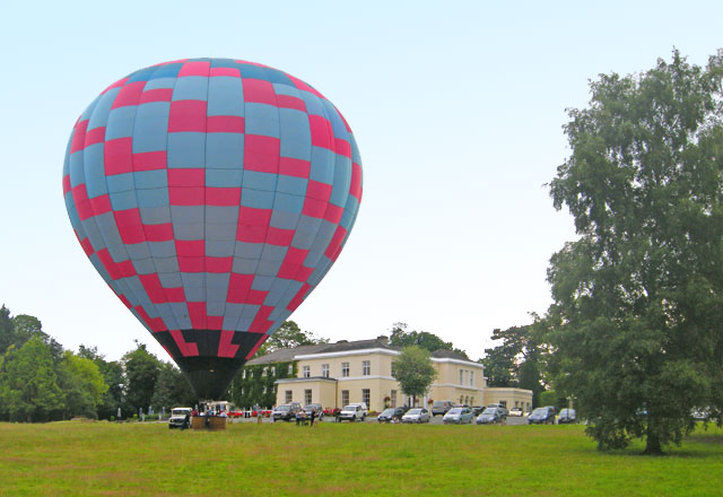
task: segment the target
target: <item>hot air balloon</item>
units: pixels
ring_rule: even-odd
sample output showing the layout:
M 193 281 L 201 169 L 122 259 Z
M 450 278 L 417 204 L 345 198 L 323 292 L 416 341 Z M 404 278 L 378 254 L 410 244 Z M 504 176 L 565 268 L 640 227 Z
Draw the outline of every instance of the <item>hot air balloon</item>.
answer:
M 362 194 L 361 160 L 351 129 L 334 105 L 308 84 L 284 72 L 260 64 L 232 59 L 202 58 L 169 62 L 141 69 L 110 85 L 92 102 L 75 123 L 66 152 L 62 182 L 65 202 L 72 226 L 85 253 L 107 284 L 177 363 L 200 399 L 219 399 L 238 370 L 320 282 L 338 256 L 354 224 Z

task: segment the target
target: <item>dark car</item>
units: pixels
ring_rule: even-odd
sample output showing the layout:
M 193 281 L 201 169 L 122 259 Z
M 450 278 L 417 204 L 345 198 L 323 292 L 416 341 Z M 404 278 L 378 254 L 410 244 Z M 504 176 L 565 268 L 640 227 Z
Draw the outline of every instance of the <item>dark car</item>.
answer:
M 503 409 L 496 407 L 487 407 L 476 419 L 476 424 L 491 424 L 502 423 L 505 421 L 506 417 Z
M 431 410 L 432 416 L 440 415 L 444 415 L 454 406 L 452 401 L 434 401 L 433 405 Z
M 387 408 L 377 417 L 377 421 L 381 423 L 386 422 L 390 422 L 395 420 L 399 421 L 405 413 L 407 409 L 403 407 L 398 407 L 394 408 Z
M 554 424 L 555 420 L 555 411 L 554 407 L 549 406 L 545 406 L 534 409 L 528 418 L 528 424 Z
M 576 412 L 574 409 L 566 408 L 561 410 L 558 419 L 558 424 L 576 423 Z
M 293 403 L 279 405 L 272 411 L 272 415 L 273 421 L 283 420 L 288 422 L 296 418 L 296 414 L 301 410 L 301 405 L 297 402 L 291 402 Z
M 471 408 L 473 412 L 473 415 L 476 417 L 483 413 L 486 408 L 482 406 L 472 406 Z

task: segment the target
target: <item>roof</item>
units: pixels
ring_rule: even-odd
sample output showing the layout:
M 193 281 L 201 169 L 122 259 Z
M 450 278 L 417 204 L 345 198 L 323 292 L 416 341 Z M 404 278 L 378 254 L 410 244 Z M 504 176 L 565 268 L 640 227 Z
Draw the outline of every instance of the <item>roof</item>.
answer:
M 378 338 L 367 340 L 350 341 L 342 340 L 331 344 L 327 343 L 312 345 L 305 345 L 289 348 L 279 349 L 263 356 L 257 357 L 248 361 L 245 365 L 258 365 L 292 361 L 294 360 L 296 356 L 312 354 L 338 352 L 378 348 L 382 348 L 390 350 L 400 350 L 389 345 L 385 339 Z

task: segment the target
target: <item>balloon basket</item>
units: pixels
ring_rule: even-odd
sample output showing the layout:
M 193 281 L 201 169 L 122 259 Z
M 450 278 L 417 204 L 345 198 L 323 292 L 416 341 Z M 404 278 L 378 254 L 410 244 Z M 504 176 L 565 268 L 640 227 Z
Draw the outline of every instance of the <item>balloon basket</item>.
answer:
M 202 416 L 194 416 L 192 419 L 191 429 L 196 430 L 200 430 L 217 431 L 226 429 L 226 424 L 227 418 L 222 417 L 210 416 L 206 417 Z

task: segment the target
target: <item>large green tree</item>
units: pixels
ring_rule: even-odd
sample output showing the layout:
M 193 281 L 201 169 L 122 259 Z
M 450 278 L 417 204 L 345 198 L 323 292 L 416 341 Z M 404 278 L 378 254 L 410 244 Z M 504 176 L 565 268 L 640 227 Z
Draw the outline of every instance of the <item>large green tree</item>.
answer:
M 0 414 L 12 421 L 44 421 L 61 418 L 64 407 L 64 396 L 58 384 L 58 379 L 55 371 L 52 353 L 48 344 L 39 337 L 35 336 L 28 340 L 19 348 L 10 346 L 4 357 L 0 371 Z
M 58 368 L 59 385 L 63 392 L 65 403 L 64 417 L 83 416 L 93 418 L 98 418 L 98 408 L 102 403 L 103 397 L 109 388 L 97 365 L 90 359 L 78 356 L 69 351 L 65 351 Z
M 161 364 L 151 400 L 151 404 L 156 411 L 160 413 L 163 408 L 167 412 L 174 407 L 179 406 L 193 406 L 197 399 L 183 373 L 176 367 L 170 363 L 165 362 Z
M 624 447 L 631 438 L 645 437 L 647 454 L 659 453 L 667 443 L 679 443 L 694 426 L 691 408 L 710 406 L 719 423 L 723 397 L 723 209 L 721 205 L 723 160 L 722 91 L 723 51 L 712 57 L 707 67 L 692 66 L 675 50 L 669 63 L 659 59 L 654 68 L 637 75 L 604 74 L 590 84 L 592 96 L 588 108 L 569 110 L 571 120 L 565 127 L 572 152 L 550 185 L 555 208 L 567 207 L 573 216 L 579 239 L 569 243 L 552 257 L 548 275 L 555 301 L 548 318 L 556 320 L 557 330 L 551 337 L 556 348 L 557 388 L 574 397 L 580 415 L 589 420 L 587 431 L 604 448 Z
M 416 398 L 425 394 L 436 376 L 436 371 L 432 363 L 429 352 L 425 349 L 415 345 L 404 347 L 401 352 L 392 362 L 393 376 L 399 383 L 404 394 L 413 397 L 413 404 L 416 404 Z
M 103 355 L 99 354 L 96 346 L 90 347 L 80 345 L 77 356 L 92 360 L 97 366 L 103 378 L 104 382 L 108 385 L 108 389 L 102 396 L 100 403 L 97 408 L 98 417 L 102 419 L 109 419 L 117 415 L 117 409 L 122 406 L 124 401 L 123 394 L 125 387 L 125 381 L 122 364 L 118 361 L 107 361 Z
M 146 345 L 136 341 L 136 349 L 125 354 L 121 361 L 123 365 L 126 381 L 125 383 L 126 387 L 125 397 L 126 401 L 126 409 L 133 413 L 137 413 L 139 409 L 143 409 L 144 413 L 151 405 L 151 401 L 155 387 L 156 381 L 160 372 L 161 362 L 152 354 L 147 349 Z

